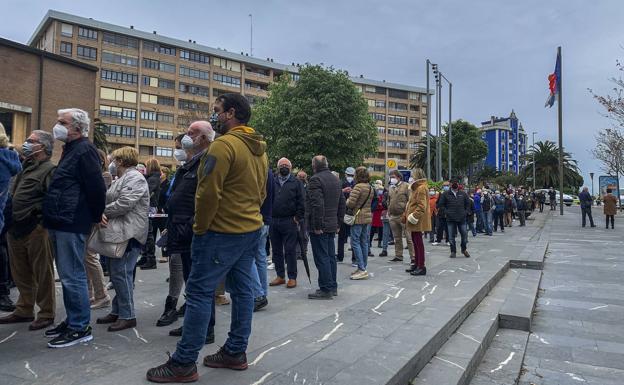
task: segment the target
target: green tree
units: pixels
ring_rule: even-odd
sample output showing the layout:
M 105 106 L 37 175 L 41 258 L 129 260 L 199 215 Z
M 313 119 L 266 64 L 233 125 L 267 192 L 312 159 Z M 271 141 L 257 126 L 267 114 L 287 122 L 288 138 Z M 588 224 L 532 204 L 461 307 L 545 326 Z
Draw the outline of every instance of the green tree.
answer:
M 109 145 L 106 136 L 108 132 L 108 128 L 107 124 L 103 123 L 99 118 L 94 118 L 94 131 L 93 142 L 96 148 L 100 149 L 108 154 L 109 150 Z
M 284 76 L 269 87 L 269 97 L 257 104 L 254 108 L 250 125 L 264 135 L 268 144 L 268 154 L 272 165 L 281 157 L 288 157 L 295 168 L 310 169 L 312 156 L 321 154 L 326 156 L 332 169 L 342 170 L 349 166 L 361 165 L 364 159 L 375 154 L 378 146 L 377 130 L 374 122 L 368 112 L 367 104 L 344 71 L 308 64 L 300 69 L 299 78 L 295 83 L 288 76 Z
M 501 176 L 501 172 L 497 171 L 495 167 L 488 165 L 484 165 L 484 167 L 479 171 L 475 174 L 474 178 L 478 182 L 483 182 L 494 181 L 497 177 Z
M 452 173 L 454 177 L 467 175 L 470 166 L 484 159 L 487 154 L 487 146 L 481 138 L 480 132 L 478 128 L 469 122 L 460 119 L 452 123 Z M 448 125 L 443 126 L 442 147 L 442 173 L 444 178 L 448 178 L 448 144 L 449 138 Z M 426 155 L 427 147 L 425 141 L 419 147 L 411 160 L 411 166 L 426 169 Z M 437 137 L 430 136 L 431 149 L 430 156 L 432 177 L 435 177 L 436 163 L 436 150 Z
M 536 183 L 536 187 L 541 188 L 546 188 L 559 186 L 558 146 L 553 141 L 541 141 L 534 144 L 523 158 L 527 163 L 526 167 L 521 171 L 518 180 L 520 184 L 531 185 L 530 179 L 533 174 L 533 168 L 535 165 Z M 577 191 L 583 183 L 583 179 L 579 171 L 576 160 L 572 159 L 570 153 L 563 151 L 564 187 L 570 188 Z M 533 155 L 535 155 L 535 164 L 533 164 Z

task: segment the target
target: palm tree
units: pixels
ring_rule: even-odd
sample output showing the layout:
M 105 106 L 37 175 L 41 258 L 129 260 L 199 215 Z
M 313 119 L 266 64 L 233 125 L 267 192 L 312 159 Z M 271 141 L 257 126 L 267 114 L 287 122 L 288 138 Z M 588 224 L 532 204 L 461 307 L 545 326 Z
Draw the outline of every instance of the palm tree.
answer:
M 536 182 L 536 186 L 546 188 L 553 186 L 559 186 L 559 165 L 558 154 L 559 150 L 556 144 L 551 141 L 541 141 L 534 144 L 523 158 L 527 163 L 520 175 L 520 183 L 528 184 L 533 174 L 533 167 L 535 167 Z M 576 190 L 582 185 L 583 179 L 579 171 L 576 160 L 572 159 L 570 153 L 563 151 L 564 186 Z M 535 164 L 532 163 L 535 158 Z
M 418 147 L 416 151 L 410 160 L 410 168 L 420 168 L 426 171 L 427 157 L 427 145 L 425 139 Z M 436 148 L 437 138 L 436 136 L 430 135 L 430 147 L 431 145 L 430 160 L 431 174 L 430 178 L 434 181 L 437 174 Z M 443 174 L 446 170 L 444 164 L 446 160 L 443 156 L 443 163 L 442 170 Z M 443 150 L 443 155 L 445 152 Z
M 106 153 L 108 153 L 108 147 L 109 147 L 106 135 L 108 132 L 108 128 L 107 124 L 103 123 L 99 118 L 94 118 L 94 134 L 93 141 L 96 148 L 100 149 Z

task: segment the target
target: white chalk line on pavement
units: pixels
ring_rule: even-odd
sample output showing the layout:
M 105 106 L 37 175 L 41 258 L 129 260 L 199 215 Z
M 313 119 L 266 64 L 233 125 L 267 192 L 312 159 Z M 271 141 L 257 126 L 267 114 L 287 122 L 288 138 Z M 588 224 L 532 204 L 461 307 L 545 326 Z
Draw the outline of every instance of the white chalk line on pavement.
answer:
M 286 345 L 293 341 L 290 339 L 279 345 L 272 347 L 271 347 L 264 351 L 259 354 L 254 360 L 254 361 L 249 364 L 249 366 L 255 366 L 260 360 L 264 358 L 264 356 L 273 350 Z
M 491 370 L 490 373 L 493 373 L 497 371 L 502 369 L 503 367 L 509 363 L 515 354 L 515 352 L 511 352 L 509 356 L 504 361 L 500 362 L 498 367 L 494 369 Z
M 260 379 L 250 385 L 259 385 L 263 383 L 264 383 L 265 380 L 273 374 L 273 372 L 269 372 L 261 377 Z
M 465 370 L 465 368 L 458 364 L 448 360 L 440 358 L 441 357 L 435 356 L 433 357 L 439 360 L 454 366 L 461 369 L 461 370 Z
M 338 329 L 344 325 L 344 323 L 340 323 L 334 327 L 331 331 L 321 338 L 322 339 L 317 340 L 317 342 L 323 342 L 328 340 Z
M 0 344 L 5 342 L 12 338 L 13 337 L 17 334 L 17 331 L 14 331 L 13 333 L 1 340 L 0 339 Z

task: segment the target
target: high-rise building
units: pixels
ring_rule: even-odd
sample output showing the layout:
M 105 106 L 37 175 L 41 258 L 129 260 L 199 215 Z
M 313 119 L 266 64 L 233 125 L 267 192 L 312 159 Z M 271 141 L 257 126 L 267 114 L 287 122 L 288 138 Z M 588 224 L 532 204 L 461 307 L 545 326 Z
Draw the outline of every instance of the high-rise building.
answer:
M 522 157 L 526 154 L 527 136 L 513 109 L 510 116 L 506 118 L 492 116 L 489 121 L 481 122 L 482 139 L 487 143 L 488 151 L 484 164 L 488 166 L 493 167 L 498 171 L 503 172 L 512 172 L 517 175 L 527 163 Z
M 267 96 L 268 85 L 281 74 L 288 73 L 297 81 L 298 66 L 275 63 L 272 59 L 262 59 L 202 45 L 192 40 L 184 41 L 134 29 L 50 10 L 36 29 L 29 42 L 30 46 L 76 59 L 99 67 L 94 115 L 109 127 L 107 138 L 112 148 L 130 145 L 138 147 L 142 162 L 153 155 L 164 164 L 172 164 L 173 138 L 193 120 L 209 117 L 215 97 L 224 93 L 235 92 L 245 95 L 252 105 Z M 356 77 L 351 79 L 368 103 L 370 114 L 376 122 L 379 135 L 379 146 L 376 156 L 363 161 L 377 173 L 384 172 L 386 159 L 396 159 L 400 168 L 407 167 L 421 140 L 426 134 L 427 115 L 426 90 L 422 88 Z

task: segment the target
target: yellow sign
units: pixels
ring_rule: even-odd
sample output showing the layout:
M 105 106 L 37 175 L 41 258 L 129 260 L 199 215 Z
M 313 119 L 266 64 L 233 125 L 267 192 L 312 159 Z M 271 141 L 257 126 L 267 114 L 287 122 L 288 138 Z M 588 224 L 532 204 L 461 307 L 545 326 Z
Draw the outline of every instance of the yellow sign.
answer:
M 388 159 L 390 160 L 387 160 L 387 167 L 390 168 L 395 168 L 397 167 L 397 163 L 396 160 L 392 159 Z

